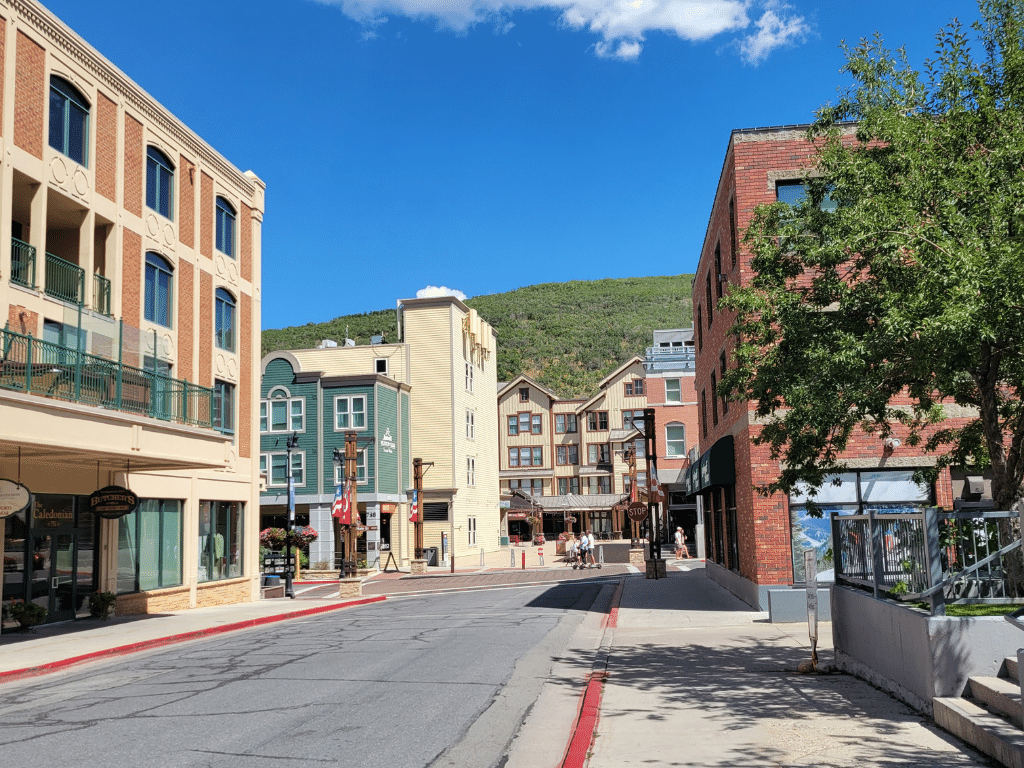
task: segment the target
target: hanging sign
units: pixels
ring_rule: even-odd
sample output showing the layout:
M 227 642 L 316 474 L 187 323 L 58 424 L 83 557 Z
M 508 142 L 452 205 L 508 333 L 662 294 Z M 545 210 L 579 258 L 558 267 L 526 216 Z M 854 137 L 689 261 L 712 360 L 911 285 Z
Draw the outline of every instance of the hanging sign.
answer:
M 27 487 L 15 481 L 0 478 L 0 519 L 22 511 L 29 506 L 31 499 L 31 494 Z
M 139 504 L 139 499 L 135 493 L 121 486 L 111 485 L 98 490 L 92 493 L 89 498 L 89 506 L 90 510 L 106 519 L 117 519 L 135 511 Z

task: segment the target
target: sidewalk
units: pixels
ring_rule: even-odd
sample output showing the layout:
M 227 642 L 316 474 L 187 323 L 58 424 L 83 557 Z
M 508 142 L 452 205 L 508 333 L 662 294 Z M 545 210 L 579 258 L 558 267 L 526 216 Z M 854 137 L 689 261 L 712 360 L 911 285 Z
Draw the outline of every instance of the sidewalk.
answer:
M 574 763 L 588 768 L 758 766 L 915 766 L 941 768 L 992 765 L 987 760 L 894 699 L 858 679 L 844 674 L 800 674 L 796 670 L 811 657 L 807 623 L 774 625 L 706 577 L 700 567 L 684 573 L 671 568 L 667 580 L 625 579 L 617 613 L 613 608 L 599 653 L 607 656 L 607 676 L 601 691 L 596 729 L 587 761 Z M 819 623 L 819 668 L 832 663 L 831 623 Z M 581 659 L 581 678 L 589 670 Z

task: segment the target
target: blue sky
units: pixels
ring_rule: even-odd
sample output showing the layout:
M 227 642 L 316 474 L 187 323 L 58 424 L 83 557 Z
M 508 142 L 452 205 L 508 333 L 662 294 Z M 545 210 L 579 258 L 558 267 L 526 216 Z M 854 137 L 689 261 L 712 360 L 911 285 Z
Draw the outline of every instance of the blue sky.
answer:
M 840 43 L 881 31 L 890 47 L 904 45 L 916 67 L 934 52 L 936 31 L 955 15 L 968 22 L 977 16 L 975 3 L 963 0 L 827 2 L 823 0 L 293 0 L 179 0 L 171 5 L 130 0 L 49 0 L 49 8 L 233 163 L 260 176 L 268 185 L 263 235 L 263 328 L 276 328 L 387 308 L 429 286 L 447 286 L 471 297 L 544 282 L 693 272 L 697 263 L 730 129 L 806 122 L 842 86 Z

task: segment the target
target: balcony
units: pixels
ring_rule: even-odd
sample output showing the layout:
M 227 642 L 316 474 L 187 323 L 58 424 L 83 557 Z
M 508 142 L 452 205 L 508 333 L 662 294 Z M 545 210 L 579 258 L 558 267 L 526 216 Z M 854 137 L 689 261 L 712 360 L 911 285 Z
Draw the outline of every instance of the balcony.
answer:
M 82 305 L 84 296 L 84 281 L 85 271 L 79 266 L 52 254 L 46 252 L 46 275 L 45 294 L 78 305 Z
M 111 283 L 109 279 L 99 274 L 94 274 L 93 291 L 93 309 L 101 314 L 111 317 Z
M 695 351 L 693 347 L 687 346 L 679 347 L 647 347 L 645 356 L 644 365 L 646 371 L 671 371 L 690 372 L 695 371 Z
M 213 390 L 124 364 L 4 329 L 0 333 L 0 388 L 15 390 L 198 427 L 213 428 Z
M 34 247 L 16 238 L 12 238 L 11 262 L 12 266 L 11 282 L 35 290 L 35 271 L 36 251 Z

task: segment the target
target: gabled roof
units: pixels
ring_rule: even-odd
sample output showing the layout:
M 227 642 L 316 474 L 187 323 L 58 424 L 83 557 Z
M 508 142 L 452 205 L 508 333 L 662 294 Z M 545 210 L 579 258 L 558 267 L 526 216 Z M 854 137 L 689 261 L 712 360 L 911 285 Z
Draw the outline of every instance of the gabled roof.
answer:
M 589 407 L 598 401 L 604 395 L 607 388 L 614 380 L 620 376 L 630 367 L 636 364 L 643 365 L 643 358 L 637 355 L 623 363 L 599 382 L 600 391 L 590 398 L 579 405 L 576 410 L 579 412 Z
M 552 400 L 556 401 L 561 399 L 556 393 L 532 379 L 524 374 L 520 374 L 499 389 L 498 395 L 499 399 L 514 388 L 520 383 L 525 383 L 537 389 L 545 394 Z

